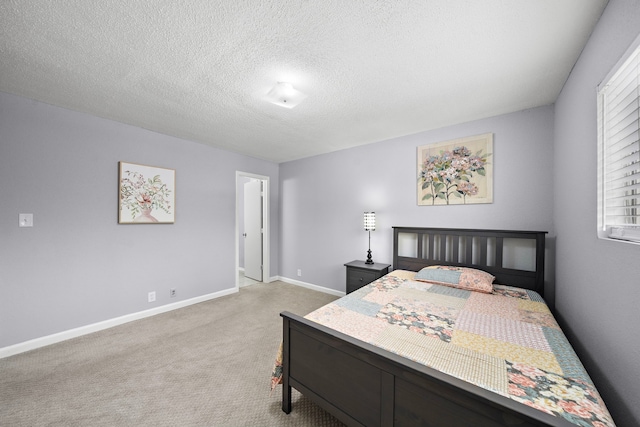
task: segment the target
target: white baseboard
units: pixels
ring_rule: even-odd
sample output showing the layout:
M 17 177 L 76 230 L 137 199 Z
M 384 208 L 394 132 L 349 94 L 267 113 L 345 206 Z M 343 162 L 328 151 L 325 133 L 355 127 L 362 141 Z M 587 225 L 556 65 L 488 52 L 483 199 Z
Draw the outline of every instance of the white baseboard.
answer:
M 280 276 L 276 279 L 290 284 L 291 284 L 303 287 L 317 291 L 322 292 L 340 297 L 345 296 L 345 292 L 335 290 L 335 289 L 328 288 L 296 280 Z
M 84 326 L 54 334 L 34 339 L 6 347 L 0 349 L 0 359 L 70 339 L 85 335 L 133 321 L 149 317 L 195 304 L 239 292 L 238 288 L 234 287 L 229 289 L 174 303 L 168 304 L 139 312 Z

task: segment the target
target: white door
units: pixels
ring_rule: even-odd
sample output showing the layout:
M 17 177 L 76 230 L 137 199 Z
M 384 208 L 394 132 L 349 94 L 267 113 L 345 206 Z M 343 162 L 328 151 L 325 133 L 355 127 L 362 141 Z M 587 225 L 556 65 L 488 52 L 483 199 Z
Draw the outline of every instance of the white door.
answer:
M 259 180 L 253 180 L 244 184 L 244 254 L 245 276 L 258 281 L 262 281 L 262 216 L 262 182 Z

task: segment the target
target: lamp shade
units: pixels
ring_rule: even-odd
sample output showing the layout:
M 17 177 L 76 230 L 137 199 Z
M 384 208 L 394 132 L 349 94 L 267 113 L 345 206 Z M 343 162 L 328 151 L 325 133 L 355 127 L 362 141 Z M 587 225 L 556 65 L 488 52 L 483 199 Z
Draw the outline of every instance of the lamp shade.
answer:
M 375 229 L 375 212 L 364 212 L 364 227 L 365 231 L 374 231 Z

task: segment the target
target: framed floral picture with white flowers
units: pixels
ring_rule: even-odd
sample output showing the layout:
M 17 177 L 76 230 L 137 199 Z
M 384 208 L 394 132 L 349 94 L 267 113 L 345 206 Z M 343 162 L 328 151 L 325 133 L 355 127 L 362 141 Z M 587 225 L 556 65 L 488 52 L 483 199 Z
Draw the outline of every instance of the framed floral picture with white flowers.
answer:
M 132 163 L 121 162 L 119 164 L 119 204 L 118 223 L 123 224 L 166 224 L 175 222 L 175 170 Z
M 493 203 L 493 165 L 491 159 L 493 152 L 493 133 L 489 133 L 417 147 L 417 204 L 430 206 L 489 203 Z

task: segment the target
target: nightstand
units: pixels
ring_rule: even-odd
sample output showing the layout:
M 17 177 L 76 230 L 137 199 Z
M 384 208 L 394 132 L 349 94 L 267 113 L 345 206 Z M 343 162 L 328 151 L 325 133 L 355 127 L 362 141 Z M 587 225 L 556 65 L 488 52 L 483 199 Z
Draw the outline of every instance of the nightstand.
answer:
M 350 293 L 362 287 L 383 276 L 389 272 L 390 264 L 377 263 L 367 264 L 363 261 L 356 260 L 345 264 L 346 268 L 346 274 L 347 278 L 346 283 L 346 294 Z

